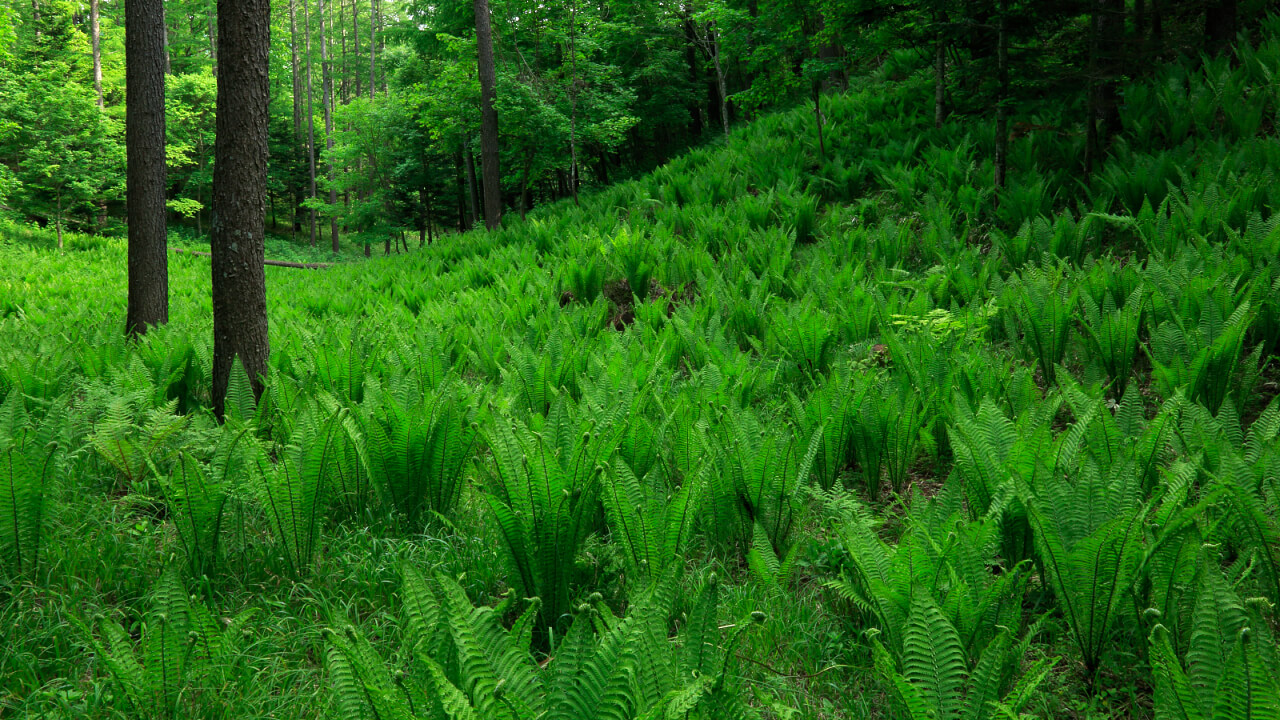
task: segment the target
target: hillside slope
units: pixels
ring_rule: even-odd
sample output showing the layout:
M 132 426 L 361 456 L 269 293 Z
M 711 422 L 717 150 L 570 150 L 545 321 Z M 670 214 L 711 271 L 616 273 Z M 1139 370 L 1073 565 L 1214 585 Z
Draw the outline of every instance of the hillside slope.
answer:
M 1016 129 L 1008 188 L 992 190 L 992 128 L 957 120 L 935 130 L 926 76 L 885 70 L 845 95 L 823 99 L 821 140 L 812 108 L 765 117 L 643 179 L 541 210 L 496 232 L 451 236 L 413 253 L 314 271 L 268 268 L 272 355 L 268 392 L 256 407 L 240 381 L 231 423 L 218 428 L 209 417 L 210 307 L 206 258 L 171 258 L 171 322 L 134 347 L 123 341 L 125 248 L 119 242 L 77 237 L 58 255 L 29 232 L 0 235 L 0 457 L 1 490 L 0 625 L 13 630 L 0 657 L 0 708 L 19 716 L 110 717 L 147 703 L 197 717 L 428 716 L 531 717 L 565 696 L 600 714 L 620 695 L 619 717 L 688 711 L 691 717 L 989 716 L 996 702 L 1038 716 L 1164 716 L 1175 695 L 1211 712 L 1252 689 L 1254 703 L 1275 703 L 1274 607 L 1280 604 L 1280 419 L 1274 358 L 1280 350 L 1280 137 L 1280 22 L 1271 22 L 1266 42 L 1231 59 L 1186 61 L 1124 91 L 1124 134 L 1093 178 L 1082 178 L 1072 108 L 1028 118 Z M 156 681 L 158 646 L 196 637 L 180 674 Z M 137 644 L 144 672 L 117 660 Z

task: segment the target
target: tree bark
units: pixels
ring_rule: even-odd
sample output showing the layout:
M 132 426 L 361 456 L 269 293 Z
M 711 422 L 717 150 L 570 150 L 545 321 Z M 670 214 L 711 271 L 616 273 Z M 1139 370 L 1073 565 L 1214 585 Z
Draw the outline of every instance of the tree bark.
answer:
M 947 112 L 946 103 L 946 83 L 947 63 L 946 52 L 947 48 L 944 30 L 946 19 L 940 12 L 935 19 L 935 42 L 934 75 L 935 86 L 934 99 L 934 120 L 936 128 L 941 128 L 944 124 Z
M 223 51 L 223 65 L 218 79 L 213 190 L 212 264 L 212 292 L 214 323 L 213 407 L 216 418 L 224 419 L 226 396 L 234 363 L 239 359 L 248 375 L 255 397 L 261 397 L 269 354 L 264 261 L 265 199 L 267 171 L 270 28 L 270 0 L 219 0 L 218 29 Z
M 335 170 L 332 158 L 334 125 L 333 120 L 333 88 L 332 73 L 328 53 L 328 39 L 325 28 L 324 0 L 318 0 L 319 6 L 320 38 L 322 74 L 322 99 L 326 137 L 326 148 L 330 155 L 327 164 L 329 187 L 329 203 L 331 212 L 337 204 L 337 194 L 334 186 Z M 334 253 L 340 252 L 338 222 L 337 217 L 331 214 L 330 221 L 331 247 Z
M 577 144 L 576 126 L 578 91 L 578 84 L 576 54 L 576 0 L 570 5 L 569 48 L 572 70 L 570 92 L 571 105 L 570 126 L 570 170 L 569 181 L 575 204 L 579 204 Z
M 164 324 L 168 319 L 167 251 L 165 194 L 166 188 L 164 29 L 162 0 L 126 0 L 125 10 L 126 74 L 126 118 L 128 257 L 128 294 L 126 332 L 132 336 L 144 334 L 150 326 Z
M 217 30 L 215 26 L 217 12 L 216 8 L 210 12 L 207 18 L 207 26 L 210 51 L 211 67 L 212 74 L 216 79 L 219 70 L 218 61 L 218 41 Z
M 1234 41 L 1237 30 L 1238 6 L 1237 0 L 1212 0 L 1206 4 L 1205 13 L 1205 31 L 1206 51 L 1211 55 L 1218 55 L 1229 49 Z
M 484 212 L 486 227 L 491 230 L 498 228 L 501 217 L 501 203 L 498 118 L 495 104 L 496 82 L 496 70 L 488 0 L 474 0 L 478 53 L 478 65 L 481 90 L 481 134 L 482 178 L 484 193 Z
M 104 108 L 104 103 L 102 83 L 101 46 L 100 41 L 99 0 L 90 0 L 90 20 L 94 86 L 99 109 Z
M 310 15 L 309 6 L 305 0 L 303 6 L 304 31 L 306 56 L 306 99 L 307 107 L 306 120 L 310 197 L 317 198 L 317 190 L 313 100 L 312 57 L 311 36 L 309 19 Z M 310 243 L 313 248 L 317 245 L 317 213 L 315 208 L 309 208 Z
M 997 49 L 997 59 L 999 95 L 996 110 L 996 129 L 994 161 L 994 185 L 998 191 L 1006 186 L 1008 138 L 1008 106 L 1009 96 L 1007 17 L 1007 0 L 1001 0 L 999 9 Z
M 474 154 L 468 144 L 464 143 L 466 159 L 466 176 L 469 201 L 468 212 L 468 229 L 473 228 L 482 216 L 482 208 L 479 193 L 479 184 L 475 165 Z
M 304 150 L 302 137 L 301 88 L 297 43 L 296 0 L 289 0 L 289 8 L 291 67 L 293 126 L 293 136 L 295 152 L 299 150 Z M 292 197 L 294 202 L 291 224 L 292 231 L 296 234 L 301 227 L 301 189 L 295 181 L 296 175 L 292 173 L 290 183 L 293 190 Z
M 359 37 L 358 14 L 359 0 L 352 0 L 352 20 L 353 42 L 353 55 L 358 61 L 360 56 Z M 356 97 L 362 96 L 360 73 L 357 71 L 353 72 L 354 78 L 354 93 Z M 372 37 L 370 47 L 371 55 L 373 48 Z
M 375 99 L 376 91 L 376 57 L 375 53 L 376 45 L 376 30 L 378 15 L 377 0 L 371 0 L 370 29 L 370 45 L 369 49 L 370 61 L 369 93 L 371 101 Z
M 1101 75 L 1098 87 L 1098 108 L 1103 130 L 1101 141 L 1104 146 L 1114 137 L 1123 131 L 1119 94 L 1119 68 L 1122 62 L 1121 55 L 1123 51 L 1126 0 L 1099 0 L 1099 39 L 1101 46 Z

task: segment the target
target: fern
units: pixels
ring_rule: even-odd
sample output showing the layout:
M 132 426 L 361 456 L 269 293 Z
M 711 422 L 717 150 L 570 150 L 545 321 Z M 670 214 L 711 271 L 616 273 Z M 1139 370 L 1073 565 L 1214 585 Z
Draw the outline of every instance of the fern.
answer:
M 27 415 L 20 392 L 14 388 L 0 407 L 0 566 L 9 577 L 34 574 L 39 560 L 48 480 L 59 459 L 58 446 L 46 432 L 60 422 L 60 415 L 46 416 L 43 428 L 35 427 Z
M 258 493 L 271 529 L 282 549 L 290 572 L 299 577 L 309 572 L 317 548 L 323 512 L 325 478 L 335 460 L 335 437 L 331 430 L 338 417 L 329 418 L 324 424 L 317 422 L 313 409 L 298 418 L 290 444 L 283 449 L 281 462 L 273 467 L 263 455 L 257 458 Z

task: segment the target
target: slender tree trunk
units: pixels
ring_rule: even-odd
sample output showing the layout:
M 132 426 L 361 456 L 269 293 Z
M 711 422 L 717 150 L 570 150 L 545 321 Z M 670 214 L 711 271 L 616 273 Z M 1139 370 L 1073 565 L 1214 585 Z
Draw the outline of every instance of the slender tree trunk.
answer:
M 934 120 L 936 128 L 941 128 L 944 124 L 947 112 L 946 102 L 947 66 L 945 32 L 945 17 L 939 14 L 935 19 L 934 85 Z
M 99 11 L 99 0 L 90 0 L 90 20 L 94 86 L 99 109 L 104 108 L 102 80 Z
M 296 0 L 289 0 L 289 6 L 291 69 L 294 152 L 305 151 L 302 135 L 301 84 L 297 43 Z M 293 206 L 291 228 L 294 235 L 301 229 L 301 197 L 302 191 L 297 180 L 296 173 L 290 173 L 290 186 L 292 190 Z
M 699 85 L 699 76 L 697 58 L 697 35 L 691 15 L 691 9 L 686 4 L 681 10 L 686 42 L 685 48 L 686 62 L 689 68 L 690 83 L 695 87 Z M 701 137 L 705 129 L 702 117 L 702 109 L 700 103 L 694 101 L 689 108 L 692 127 L 692 137 L 697 138 Z
M 570 127 L 570 145 L 571 155 L 569 181 L 575 204 L 579 204 L 578 171 L 576 125 L 578 92 L 578 84 L 576 54 L 576 0 L 570 5 L 569 49 L 572 68 L 570 94 L 571 104 Z
M 704 46 L 704 50 L 712 62 L 716 77 L 717 102 L 719 109 L 723 132 L 727 138 L 729 134 L 730 122 L 727 85 L 727 79 L 721 63 L 719 38 L 713 22 L 709 22 L 706 31 L 706 40 Z
M 358 16 L 359 0 L 352 0 L 352 20 L 353 42 L 353 55 L 358 61 L 360 54 Z M 353 72 L 354 78 L 354 93 L 356 97 L 362 96 L 360 72 Z M 372 56 L 373 47 L 372 36 L 371 34 L 370 51 Z
M 825 150 L 824 129 L 824 117 L 822 113 L 820 101 L 821 99 L 821 84 L 815 84 L 813 89 L 814 109 L 818 140 L 819 142 L 820 156 L 825 162 L 826 156 Z
M 379 17 L 378 12 L 377 0 L 371 0 L 370 29 L 370 44 L 369 48 L 370 62 L 370 67 L 369 90 L 370 100 L 374 100 L 376 92 L 376 56 L 375 52 L 376 44 L 376 34 L 377 22 Z
M 303 5 L 304 32 L 306 57 L 306 124 L 310 198 L 317 198 L 317 180 L 314 129 L 312 63 L 312 54 L 310 24 L 309 20 L 310 14 L 308 3 L 304 0 Z M 308 213 L 309 217 L 310 243 L 313 248 L 317 245 L 317 212 L 315 208 L 310 208 Z
M 1211 55 L 1218 55 L 1229 49 L 1234 41 L 1237 30 L 1238 0 L 1210 0 L 1205 7 L 1205 49 Z
M 1007 173 L 1008 126 L 1009 79 L 1008 72 L 1007 5 L 1007 0 L 1001 0 L 999 7 L 997 53 L 999 95 L 996 112 L 995 162 L 994 179 L 995 188 L 999 190 L 1005 188 Z
M 462 151 L 456 151 L 454 155 L 455 177 L 457 192 L 458 228 L 459 232 L 463 232 L 468 229 L 469 225 L 466 218 L 466 208 L 467 206 L 465 189 L 466 187 L 463 175 L 462 162 Z
M 1101 118 L 1103 130 L 1102 142 L 1104 146 L 1114 137 L 1123 131 L 1119 94 L 1119 70 L 1122 60 L 1126 11 L 1126 0 L 1100 0 L 1099 27 L 1099 37 L 1101 45 L 1101 75 L 1098 90 L 1099 113 Z
M 324 0 L 318 0 L 319 6 L 320 37 L 322 76 L 322 99 L 326 137 L 326 148 L 330 156 L 327 162 L 327 168 L 329 187 L 329 206 L 332 214 L 337 204 L 337 194 L 335 186 L 335 168 L 332 158 L 334 125 L 333 120 L 333 84 L 328 52 L 328 39 L 325 27 Z M 331 247 L 334 254 L 340 251 L 338 222 L 337 217 L 331 214 L 330 221 Z
M 167 9 L 162 12 L 163 44 L 165 75 L 172 74 L 171 59 L 168 27 L 167 22 Z
M 126 332 L 133 336 L 144 334 L 150 326 L 164 324 L 168 319 L 167 246 L 165 193 L 166 187 L 164 34 L 163 0 L 127 0 L 125 5 L 126 79 L 126 117 L 128 256 L 128 298 Z
M 219 67 L 218 58 L 218 40 L 217 29 L 215 25 L 217 13 L 216 7 L 211 7 L 211 11 L 207 17 L 207 25 L 211 64 L 211 70 L 214 77 L 218 76 Z
M 520 189 L 521 215 L 521 219 L 524 220 L 530 207 L 529 181 L 534 155 L 532 149 L 526 151 Z
M 62 228 L 62 213 L 61 192 L 56 197 L 56 211 L 55 222 L 57 250 L 62 251 L 64 247 Z
M 212 268 L 212 292 L 214 323 L 213 406 L 215 416 L 222 420 L 233 366 L 238 357 L 248 375 L 256 398 L 261 396 L 268 367 L 269 348 L 264 263 L 265 199 L 267 173 L 270 28 L 270 0 L 219 0 L 218 32 L 224 50 L 223 65 L 218 81 L 213 189 Z
M 1090 34 L 1088 72 L 1085 133 L 1086 141 L 1084 160 L 1084 173 L 1086 182 L 1091 181 L 1100 145 L 1098 137 L 1098 97 L 1099 59 L 1101 39 L 1100 14 L 1101 7 L 1100 0 L 1095 4 L 1090 17 Z
M 470 204 L 469 205 L 468 228 L 474 227 L 482 216 L 482 207 L 479 194 L 478 181 L 474 158 L 474 154 L 468 145 L 464 145 L 466 154 L 467 187 Z
M 339 45 L 340 71 L 336 73 L 335 88 L 335 98 L 341 98 L 341 104 L 346 105 L 349 101 L 349 83 L 347 59 L 346 29 L 343 20 L 343 0 L 332 0 L 329 5 L 331 14 L 330 29 L 330 35 L 336 34 Z M 338 3 L 337 11 L 333 9 L 334 1 Z M 335 99 L 335 107 L 339 100 Z
M 474 9 L 477 37 L 479 80 L 481 87 L 481 143 L 485 222 L 488 229 L 493 230 L 499 226 L 501 215 L 501 179 L 499 155 L 499 136 L 498 117 L 495 105 L 496 71 L 488 0 L 474 0 Z

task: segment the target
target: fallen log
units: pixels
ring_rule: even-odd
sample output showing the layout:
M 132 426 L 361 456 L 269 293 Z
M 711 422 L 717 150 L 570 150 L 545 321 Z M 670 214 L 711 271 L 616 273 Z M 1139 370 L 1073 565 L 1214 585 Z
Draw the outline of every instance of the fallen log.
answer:
M 333 264 L 325 263 L 301 263 L 268 259 L 264 259 L 264 264 L 270 266 L 300 269 L 323 269 L 331 267 Z M 174 248 L 175 253 L 188 254 L 204 257 L 211 257 L 211 253 L 180 248 Z

